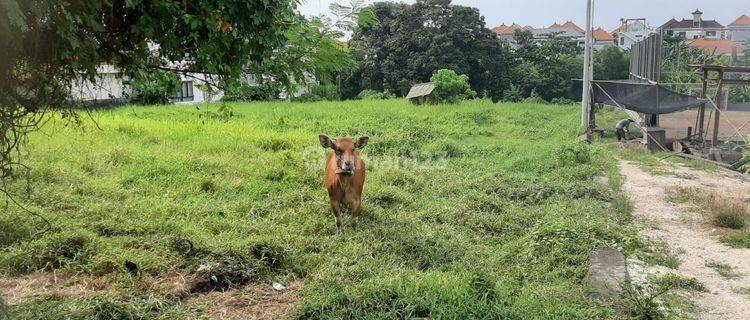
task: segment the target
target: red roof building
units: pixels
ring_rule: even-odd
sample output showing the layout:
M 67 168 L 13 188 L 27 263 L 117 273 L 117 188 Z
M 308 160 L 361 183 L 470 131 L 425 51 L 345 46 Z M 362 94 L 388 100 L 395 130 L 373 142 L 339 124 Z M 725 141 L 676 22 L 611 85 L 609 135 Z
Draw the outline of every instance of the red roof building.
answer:
M 744 14 L 738 18 L 728 25 L 731 27 L 736 26 L 750 26 L 750 17 Z
M 607 42 L 605 41 L 613 42 L 616 38 L 602 28 L 599 28 L 595 30 L 594 29 L 593 36 L 596 41 L 597 41 Z
M 521 26 L 515 23 L 511 24 L 513 25 L 507 26 L 506 27 L 503 23 L 501 26 L 496 27 L 492 29 L 491 30 L 499 36 L 511 36 L 515 35 L 516 30 L 521 29 Z
M 730 55 L 734 53 L 740 54 L 744 52 L 744 50 L 742 46 L 730 40 L 724 39 L 712 39 L 701 38 L 691 41 L 689 45 L 694 48 L 705 50 L 711 52 L 716 55 Z
M 568 21 L 562 25 L 563 28 L 567 28 L 578 32 L 584 32 L 584 29 L 580 28 L 580 27 L 571 21 Z

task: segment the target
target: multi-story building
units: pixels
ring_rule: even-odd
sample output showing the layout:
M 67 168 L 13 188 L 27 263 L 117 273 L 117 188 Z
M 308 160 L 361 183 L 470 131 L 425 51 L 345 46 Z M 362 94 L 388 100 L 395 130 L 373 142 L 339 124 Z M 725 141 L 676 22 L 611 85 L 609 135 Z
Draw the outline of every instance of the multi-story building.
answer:
M 621 19 L 621 26 L 612 31 L 612 34 L 615 39 L 618 46 L 621 50 L 629 50 L 632 46 L 632 45 L 641 41 L 657 31 L 648 25 L 646 19 L 642 18 L 638 18 L 636 19 Z
M 682 19 L 680 22 L 673 18 L 661 26 L 659 30 L 662 34 L 666 35 L 679 37 L 688 40 L 703 38 L 710 39 L 726 39 L 725 27 L 715 20 L 704 20 L 702 17 L 703 12 L 697 10 L 691 14 L 693 14 L 693 19 Z

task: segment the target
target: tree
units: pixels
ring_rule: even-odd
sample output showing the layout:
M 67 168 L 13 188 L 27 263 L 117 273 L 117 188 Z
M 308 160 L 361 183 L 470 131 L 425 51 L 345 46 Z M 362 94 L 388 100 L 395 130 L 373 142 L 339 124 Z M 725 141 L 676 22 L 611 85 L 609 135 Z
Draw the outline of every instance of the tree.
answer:
M 440 69 L 430 79 L 435 85 L 434 93 L 430 97 L 431 103 L 457 103 L 463 100 L 476 98 L 476 92 L 472 90 L 469 81 L 469 77 L 465 75 L 458 75 L 455 71 L 447 69 Z
M 516 33 L 515 38 L 519 46 L 515 51 L 515 59 L 517 63 L 512 74 L 512 81 L 519 86 L 518 90 L 522 92 L 525 97 L 529 97 L 534 90 L 540 98 L 546 101 L 551 101 L 555 99 L 561 99 L 576 100 L 580 98 L 581 85 L 573 80 L 581 77 L 583 66 L 582 56 L 580 56 L 581 50 L 574 41 L 554 34 L 548 37 L 544 42 L 538 43 L 532 40 L 529 32 L 521 31 Z
M 331 32 L 330 27 L 324 24 L 322 20 L 316 18 L 310 21 L 301 16 L 297 16 L 295 23 L 291 25 L 285 35 L 284 45 L 280 47 L 273 53 L 259 63 L 249 66 L 248 72 L 255 75 L 262 82 L 266 78 L 283 86 L 287 93 L 294 93 L 299 84 L 306 84 L 312 80 L 325 84 L 330 84 L 337 73 L 356 70 L 358 64 L 352 58 L 348 50 L 338 38 L 336 32 Z
M 594 77 L 598 80 L 623 80 L 629 78 L 629 73 L 630 59 L 629 54 L 623 52 L 616 46 L 609 46 L 594 53 Z
M 90 0 L 34 0 L 0 0 L 0 69 L 0 177 L 7 179 L 18 165 L 18 148 L 26 133 L 37 128 L 45 112 L 55 108 L 77 120 L 74 112 L 69 110 L 69 90 L 72 80 L 84 78 L 96 83 L 97 67 L 102 63 L 112 64 L 120 69 L 124 76 L 132 78 L 144 71 L 156 70 L 212 74 L 221 80 L 236 78 L 250 62 L 262 60 L 281 43 L 286 27 L 292 19 L 296 0 L 191 0 L 114 0 L 110 1 Z
M 350 45 L 354 56 L 360 65 L 359 76 L 351 80 L 357 82 L 361 88 L 380 91 L 389 90 L 400 95 L 405 95 L 413 84 L 427 81 L 437 69 L 450 69 L 469 76 L 473 89 L 478 92 L 488 91 L 495 100 L 501 98 L 503 92 L 509 85 L 509 67 L 512 62 L 510 48 L 485 26 L 484 19 L 476 8 L 452 5 L 450 0 L 418 0 L 415 4 L 409 5 L 400 3 L 380 2 L 376 3 L 370 8 L 379 22 L 376 26 L 360 28 L 354 32 Z

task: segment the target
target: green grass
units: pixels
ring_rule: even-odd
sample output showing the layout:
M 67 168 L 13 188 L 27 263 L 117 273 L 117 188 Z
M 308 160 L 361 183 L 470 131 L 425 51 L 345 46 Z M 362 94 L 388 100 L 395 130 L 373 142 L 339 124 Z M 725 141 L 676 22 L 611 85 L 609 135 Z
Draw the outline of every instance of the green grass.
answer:
M 721 276 L 727 279 L 735 279 L 743 277 L 744 275 L 743 273 L 735 270 L 731 265 L 724 263 L 712 261 L 708 261 L 705 265 L 713 269 Z
M 673 289 L 680 289 L 692 291 L 703 292 L 707 292 L 706 286 L 696 279 L 683 277 L 673 273 L 669 273 L 662 276 L 652 279 L 652 283 L 658 286 Z
M 233 105 L 233 118 L 214 117 L 217 105 L 130 107 L 93 113 L 99 127 L 72 128 L 57 118 L 31 137 L 24 160 L 32 169 L 28 181 L 19 180 L 10 187 L 27 208 L 49 218 L 55 228 L 42 235 L 33 235 L 41 227 L 39 220 L 12 205 L 0 215 L 0 273 L 9 277 L 42 270 L 95 275 L 107 279 L 113 289 L 104 297 L 32 301 L 10 307 L 11 313 L 28 318 L 108 318 L 113 314 L 132 319 L 145 318 L 198 317 L 202 311 L 183 308 L 166 290 L 140 285 L 140 278 L 131 278 L 123 266 L 125 260 L 137 263 L 142 277 L 164 278 L 177 274 L 194 274 L 201 279 L 215 275 L 219 283 L 199 284 L 197 291 L 228 289 L 249 281 L 306 281 L 292 317 L 304 319 L 332 318 L 397 319 L 417 317 L 444 318 L 586 319 L 607 317 L 611 311 L 588 299 L 583 283 L 591 250 L 602 244 L 615 245 L 632 254 L 644 249 L 629 216 L 630 207 L 614 189 L 591 182 L 594 176 L 603 175 L 621 181 L 612 152 L 607 147 L 577 143 L 579 114 L 576 106 L 507 105 L 476 101 L 455 105 L 416 107 L 400 100 L 301 104 L 267 103 Z M 370 143 L 363 152 L 369 164 L 360 229 L 338 235 L 322 184 L 324 151 L 318 144 L 318 134 L 334 136 L 370 136 Z M 219 266 L 209 273 L 196 271 L 201 264 Z
M 745 232 L 730 235 L 722 236 L 720 240 L 724 243 L 734 248 L 750 248 L 750 231 L 743 231 Z

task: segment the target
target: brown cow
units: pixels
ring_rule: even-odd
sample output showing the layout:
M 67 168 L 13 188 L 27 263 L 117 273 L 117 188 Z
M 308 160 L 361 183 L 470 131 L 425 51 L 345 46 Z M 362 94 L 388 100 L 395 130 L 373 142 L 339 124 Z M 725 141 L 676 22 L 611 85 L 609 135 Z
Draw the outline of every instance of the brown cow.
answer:
M 334 150 L 328 157 L 326 165 L 325 187 L 328 191 L 329 195 L 331 209 L 336 218 L 337 232 L 341 233 L 342 222 L 341 209 L 343 205 L 350 205 L 352 209 L 352 214 L 354 219 L 352 224 L 354 229 L 356 230 L 361 209 L 361 197 L 364 186 L 366 172 L 365 163 L 356 150 L 363 148 L 367 145 L 369 137 L 361 137 L 355 142 L 350 138 L 339 138 L 335 142 L 325 135 L 319 135 L 321 145 L 325 148 L 330 148 Z

